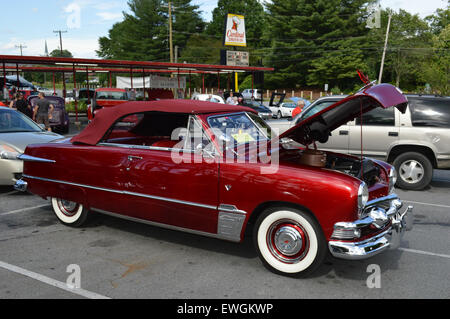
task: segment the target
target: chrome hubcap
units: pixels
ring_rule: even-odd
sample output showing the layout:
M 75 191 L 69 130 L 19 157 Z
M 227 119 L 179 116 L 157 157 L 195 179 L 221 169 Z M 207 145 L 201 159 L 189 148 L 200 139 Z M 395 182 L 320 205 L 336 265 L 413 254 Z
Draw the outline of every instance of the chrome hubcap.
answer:
M 309 250 L 308 238 L 302 227 L 294 221 L 286 220 L 281 220 L 271 225 L 267 233 L 267 244 L 270 251 L 275 258 L 282 262 L 292 264 L 302 260 Z
M 403 162 L 400 167 L 399 172 L 400 177 L 406 182 L 409 183 L 416 183 L 420 181 L 423 177 L 424 175 L 424 169 L 422 165 L 417 161 L 413 160 L 409 160 L 404 162 Z
M 78 205 L 77 203 L 65 200 L 58 200 L 58 205 L 60 209 L 63 214 L 70 217 L 76 214 L 76 213 L 78 209 Z
M 274 243 L 277 249 L 283 254 L 288 256 L 292 256 L 297 254 L 301 250 L 303 241 L 300 232 L 293 228 L 288 226 L 284 226 L 276 231 L 274 239 Z

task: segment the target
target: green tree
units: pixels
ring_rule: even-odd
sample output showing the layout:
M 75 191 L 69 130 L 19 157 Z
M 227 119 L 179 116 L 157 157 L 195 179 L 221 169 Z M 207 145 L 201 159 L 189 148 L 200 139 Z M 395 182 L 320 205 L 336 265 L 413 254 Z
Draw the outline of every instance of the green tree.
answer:
M 369 35 L 372 45 L 378 48 L 371 57 L 377 61 L 376 65 L 379 69 L 382 51 L 382 43 L 384 42 L 388 17 L 391 13 L 391 20 L 383 77 L 382 82 L 391 82 L 395 85 L 404 89 L 413 90 L 420 84 L 420 69 L 418 66 L 426 62 L 427 58 L 432 51 L 430 51 L 432 34 L 427 23 L 417 15 L 413 15 L 404 10 L 400 9 L 398 13 L 391 10 L 382 11 L 381 16 L 381 28 L 371 30 Z
M 425 18 L 425 20 L 429 23 L 432 30 L 435 35 L 438 35 L 444 28 L 450 24 L 450 1 L 448 1 L 448 5 L 446 9 L 437 9 L 435 13 Z
M 425 82 L 430 84 L 433 91 L 442 95 L 450 95 L 450 24 L 448 24 L 440 33 L 439 35 L 433 37 L 433 55 L 423 65 L 423 69 L 422 78 Z
M 321 86 L 327 82 L 330 87 L 353 88 L 358 79 L 356 75 L 356 69 L 368 70 L 368 66 L 365 60 L 365 52 L 367 44 L 367 38 L 366 19 L 368 14 L 367 6 L 375 1 L 353 0 L 344 1 L 332 0 L 274 0 L 267 4 L 268 16 L 268 37 L 272 39 L 271 48 L 266 57 L 265 63 L 275 68 L 276 72 L 267 77 L 269 85 L 276 85 L 288 88 L 293 88 L 306 85 Z
M 169 22 L 168 1 L 162 0 L 130 0 L 128 3 L 131 13 L 123 13 L 124 17 L 124 21 L 114 24 L 109 31 L 108 36 L 100 37 L 99 42 L 100 49 L 96 52 L 100 57 L 112 59 L 159 61 L 168 61 L 170 56 L 169 41 Z M 191 5 L 189 0 L 176 0 L 172 2 L 174 8 L 172 12 L 173 26 L 173 44 L 183 48 L 191 34 L 203 31 L 204 23 L 198 11 L 198 6 Z
M 59 49 L 54 49 L 50 54 L 51 57 L 57 57 L 72 58 L 73 56 L 71 52 L 67 50 L 63 49 L 61 53 L 61 50 Z

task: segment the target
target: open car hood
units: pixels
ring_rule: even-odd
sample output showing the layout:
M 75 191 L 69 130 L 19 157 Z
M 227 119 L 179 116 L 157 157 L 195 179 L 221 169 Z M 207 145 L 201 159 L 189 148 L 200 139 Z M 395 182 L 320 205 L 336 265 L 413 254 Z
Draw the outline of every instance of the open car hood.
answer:
M 395 106 L 403 113 L 405 113 L 408 101 L 398 88 L 389 84 L 378 84 L 380 85 L 368 86 L 365 87 L 355 94 L 344 99 L 303 120 L 296 125 L 280 135 L 280 138 L 289 138 L 306 146 L 316 142 L 325 143 L 328 139 L 332 131 L 359 116 L 377 107 L 387 108 Z

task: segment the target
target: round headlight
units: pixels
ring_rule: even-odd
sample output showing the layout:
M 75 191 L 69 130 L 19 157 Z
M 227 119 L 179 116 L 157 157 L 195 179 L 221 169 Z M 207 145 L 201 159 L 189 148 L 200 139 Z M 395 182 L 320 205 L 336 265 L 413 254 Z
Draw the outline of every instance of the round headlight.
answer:
M 363 182 L 362 182 L 359 187 L 358 192 L 358 208 L 360 213 L 362 212 L 368 201 L 369 197 L 369 193 L 367 185 Z

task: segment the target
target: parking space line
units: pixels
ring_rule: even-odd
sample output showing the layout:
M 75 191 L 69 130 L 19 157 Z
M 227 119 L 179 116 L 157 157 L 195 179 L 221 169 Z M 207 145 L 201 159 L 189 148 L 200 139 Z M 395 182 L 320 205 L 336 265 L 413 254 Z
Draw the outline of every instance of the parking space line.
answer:
M 32 207 L 24 208 L 8 212 L 2 213 L 0 213 L 0 216 L 4 216 L 18 213 L 23 212 L 24 212 L 36 209 L 45 207 L 49 207 L 51 205 L 49 204 L 42 204 L 44 205 L 40 205 Z
M 405 200 L 402 201 L 404 202 L 411 203 L 415 204 L 431 206 L 446 208 L 450 208 L 450 205 L 433 204 L 429 203 L 420 202 Z
M 0 267 L 7 270 L 20 274 L 33 279 L 49 285 L 87 298 L 90 299 L 111 299 L 111 298 L 92 292 L 79 288 L 70 288 L 67 284 L 45 276 L 13 265 L 0 261 Z
M 450 259 L 450 255 L 440 254 L 423 251 L 413 249 L 405 248 L 401 248 L 401 247 L 397 249 L 399 250 L 408 252 L 419 254 L 432 256 L 446 258 Z
M 19 192 L 17 191 L 11 191 L 6 193 L 0 194 L 0 197 L 11 195 Z

